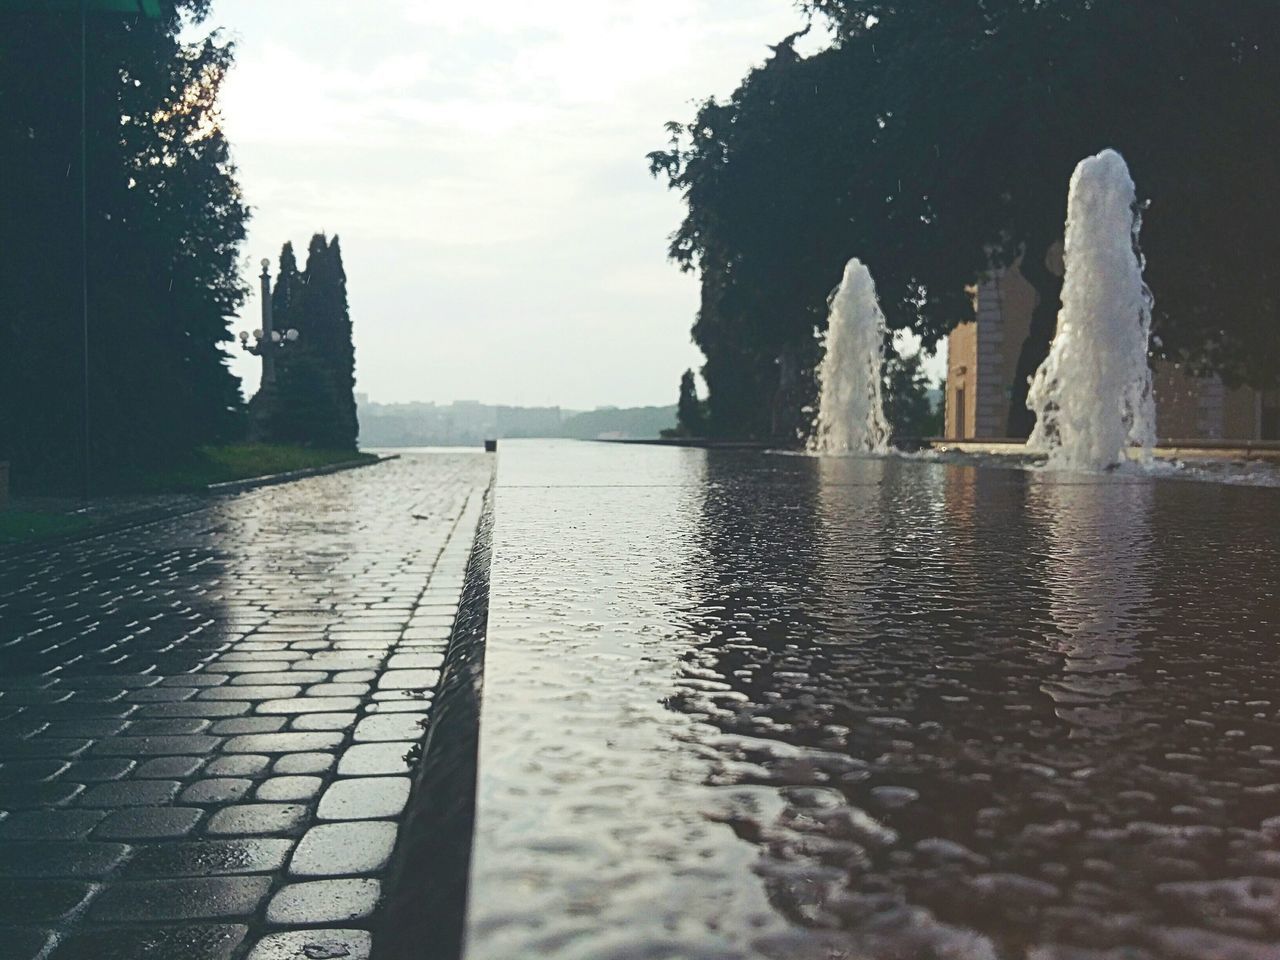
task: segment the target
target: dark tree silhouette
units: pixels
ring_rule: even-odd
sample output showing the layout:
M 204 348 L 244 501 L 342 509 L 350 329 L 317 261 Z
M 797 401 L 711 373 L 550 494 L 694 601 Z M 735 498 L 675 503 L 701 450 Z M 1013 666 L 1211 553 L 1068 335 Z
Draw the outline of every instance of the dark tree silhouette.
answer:
M 244 299 L 237 259 L 248 215 L 217 115 L 218 91 L 232 60 L 232 47 L 216 37 L 187 45 L 178 38 L 184 17 L 203 17 L 206 2 L 164 3 L 162 17 L 141 20 L 110 13 L 92 14 L 87 39 L 88 353 L 94 460 L 107 471 L 159 461 L 202 443 L 234 436 L 244 427 L 238 382 L 227 369 L 228 322 Z M 80 192 L 80 24 L 76 4 L 61 12 L 0 12 L 0 250 L 0 454 L 14 458 L 15 481 L 52 489 L 78 475 L 81 457 L 83 360 Z
M 1270 102 L 1280 82 L 1280 60 L 1271 52 L 1280 28 L 1280 5 L 1259 0 L 1029 0 L 816 0 L 807 7 L 834 22 L 837 40 L 828 50 L 800 58 L 788 37 L 726 102 L 706 101 L 691 124 L 671 124 L 669 148 L 650 154 L 650 167 L 684 195 L 688 215 L 673 237 L 670 254 L 683 268 L 699 270 L 704 290 L 693 338 L 705 352 L 711 427 L 718 435 L 759 435 L 772 399 L 785 396 L 779 379 L 823 327 L 825 298 L 848 256 L 860 256 L 873 270 L 890 328 L 915 330 L 928 349 L 973 311 L 964 289 L 989 269 L 1020 261 L 1040 300 L 1012 390 L 1010 428 L 1025 433 L 1025 378 L 1044 357 L 1055 326 L 1061 280 L 1044 263 L 1062 236 L 1067 182 L 1077 161 L 1110 145 L 1127 156 L 1143 195 L 1154 199 L 1143 236 L 1156 303 L 1154 352 L 1235 382 L 1272 386 L 1280 375 L 1280 268 L 1272 235 L 1280 210 L 1273 142 L 1280 139 L 1280 114 Z
M 346 279 L 338 237 L 330 241 L 320 232 L 310 240 L 305 271 L 299 272 L 290 242 L 283 246 L 273 297 L 273 319 L 277 329 L 297 328 L 301 338 L 280 353 L 278 363 L 278 401 L 271 417 L 270 435 L 275 440 L 334 449 L 356 449 L 358 429 L 354 391 L 354 350 L 346 290 Z
M 706 437 L 706 421 L 704 408 L 702 402 L 698 397 L 694 373 L 687 369 L 681 377 L 677 408 L 677 431 L 683 435 L 690 437 Z

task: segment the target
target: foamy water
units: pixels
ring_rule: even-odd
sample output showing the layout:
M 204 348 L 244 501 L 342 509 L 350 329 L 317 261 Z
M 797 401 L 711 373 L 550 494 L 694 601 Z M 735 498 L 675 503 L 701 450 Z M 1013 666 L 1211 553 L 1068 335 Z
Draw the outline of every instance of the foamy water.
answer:
M 1047 454 L 1049 468 L 1088 470 L 1108 468 L 1127 462 L 1132 447 L 1140 463 L 1149 464 L 1155 440 L 1155 413 L 1150 369 L 1148 365 L 1152 296 L 1142 277 L 1144 262 L 1138 243 L 1141 221 L 1134 182 L 1121 155 L 1111 149 L 1080 162 L 1071 180 L 1066 231 L 1063 305 L 1050 353 L 1033 378 L 1027 404 L 1038 416 L 1027 450 Z
M 857 258 L 848 261 L 841 282 L 831 299 L 825 355 L 818 372 L 820 387 L 819 411 L 809 449 L 819 453 L 882 453 L 888 450 L 889 427 L 883 409 L 881 374 L 887 325 L 878 301 L 873 280 L 867 267 Z

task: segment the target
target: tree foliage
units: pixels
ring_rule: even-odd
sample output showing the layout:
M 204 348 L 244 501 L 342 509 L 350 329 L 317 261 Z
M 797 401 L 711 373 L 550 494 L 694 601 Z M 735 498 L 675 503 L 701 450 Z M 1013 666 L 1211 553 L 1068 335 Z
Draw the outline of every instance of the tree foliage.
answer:
M 884 411 L 894 438 L 918 438 L 936 436 L 941 433 L 940 410 L 936 410 L 930 397 L 929 382 L 923 368 L 923 358 L 919 350 L 901 355 L 890 346 L 883 367 L 883 383 Z
M 690 369 L 685 371 L 681 378 L 677 406 L 677 431 L 680 435 L 688 437 L 706 437 L 707 427 L 704 406 L 698 396 L 694 372 Z
M 234 51 L 216 35 L 188 44 L 178 38 L 184 19 L 199 18 L 207 3 L 164 4 L 165 16 L 148 20 L 109 13 L 91 14 L 87 34 L 87 259 L 89 376 L 95 459 L 104 468 L 141 464 L 236 434 L 243 426 L 238 382 L 227 369 L 228 322 L 244 298 L 237 260 L 248 217 L 217 111 L 217 96 Z M 81 456 L 83 360 L 80 191 L 81 33 L 78 14 L 42 11 L 0 12 L 0 211 L 0 452 L 13 457 L 20 477 L 74 475 Z
M 817 54 L 801 57 L 789 36 L 727 101 L 707 100 L 689 124 L 669 124 L 669 146 L 650 155 L 650 168 L 683 194 L 688 211 L 669 248 L 680 267 L 701 273 L 703 294 L 693 336 L 706 355 L 712 426 L 720 434 L 764 432 L 761 414 L 779 397 L 779 357 L 804 355 L 825 321 L 824 300 L 847 258 L 857 255 L 872 268 L 890 328 L 913 330 L 929 349 L 973 312 L 964 288 L 992 268 L 1022 260 L 1022 269 L 1041 295 L 1010 408 L 1022 408 L 1026 378 L 1044 356 L 1056 321 L 1061 279 L 1045 266 L 1046 256 L 1062 236 L 1067 182 L 1077 161 L 1111 145 L 1127 156 L 1143 194 L 1153 200 L 1143 236 L 1156 301 L 1156 354 L 1259 386 L 1275 383 L 1280 370 L 1280 271 L 1271 234 L 1280 206 L 1274 151 L 1280 116 L 1270 102 L 1280 79 L 1280 5 L 1256 0 L 916 0 L 815 0 L 805 6 L 834 26 L 835 42 Z M 1010 427 L 1025 431 L 1030 422 L 1014 417 Z
M 354 351 L 346 288 L 346 278 L 339 240 L 317 232 L 310 241 L 305 269 L 299 272 L 291 242 L 283 245 L 276 282 L 272 294 L 273 321 L 277 330 L 296 328 L 301 337 L 279 353 L 277 364 L 277 392 L 268 430 L 273 440 L 332 449 L 356 449 L 358 425 L 354 392 Z

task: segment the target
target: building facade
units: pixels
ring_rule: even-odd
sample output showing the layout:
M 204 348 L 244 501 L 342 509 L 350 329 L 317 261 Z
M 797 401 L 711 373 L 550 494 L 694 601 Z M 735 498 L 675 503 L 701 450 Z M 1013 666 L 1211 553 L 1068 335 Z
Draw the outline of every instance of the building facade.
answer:
M 1037 293 L 1015 266 L 992 275 L 971 292 L 975 301 L 975 320 L 959 325 L 948 338 L 948 370 L 945 401 L 945 438 L 955 440 L 1000 439 L 1006 437 L 1009 407 L 1019 354 L 1028 333 Z M 1158 438 L 1162 441 L 1280 440 L 1280 391 L 1260 391 L 1245 387 L 1229 389 L 1216 377 L 1194 377 L 1170 362 L 1156 362 L 1153 373 Z

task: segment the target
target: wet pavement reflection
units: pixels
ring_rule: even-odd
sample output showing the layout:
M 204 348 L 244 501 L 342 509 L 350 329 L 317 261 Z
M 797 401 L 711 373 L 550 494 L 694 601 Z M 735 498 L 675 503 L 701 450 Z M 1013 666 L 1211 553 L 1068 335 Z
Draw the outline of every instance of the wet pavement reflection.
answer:
M 1280 957 L 1280 762 L 1277 746 L 1280 494 L 1271 489 L 890 460 L 813 459 L 741 452 L 536 443 L 505 445 L 500 464 L 468 957 L 1032 958 L 1038 960 Z

